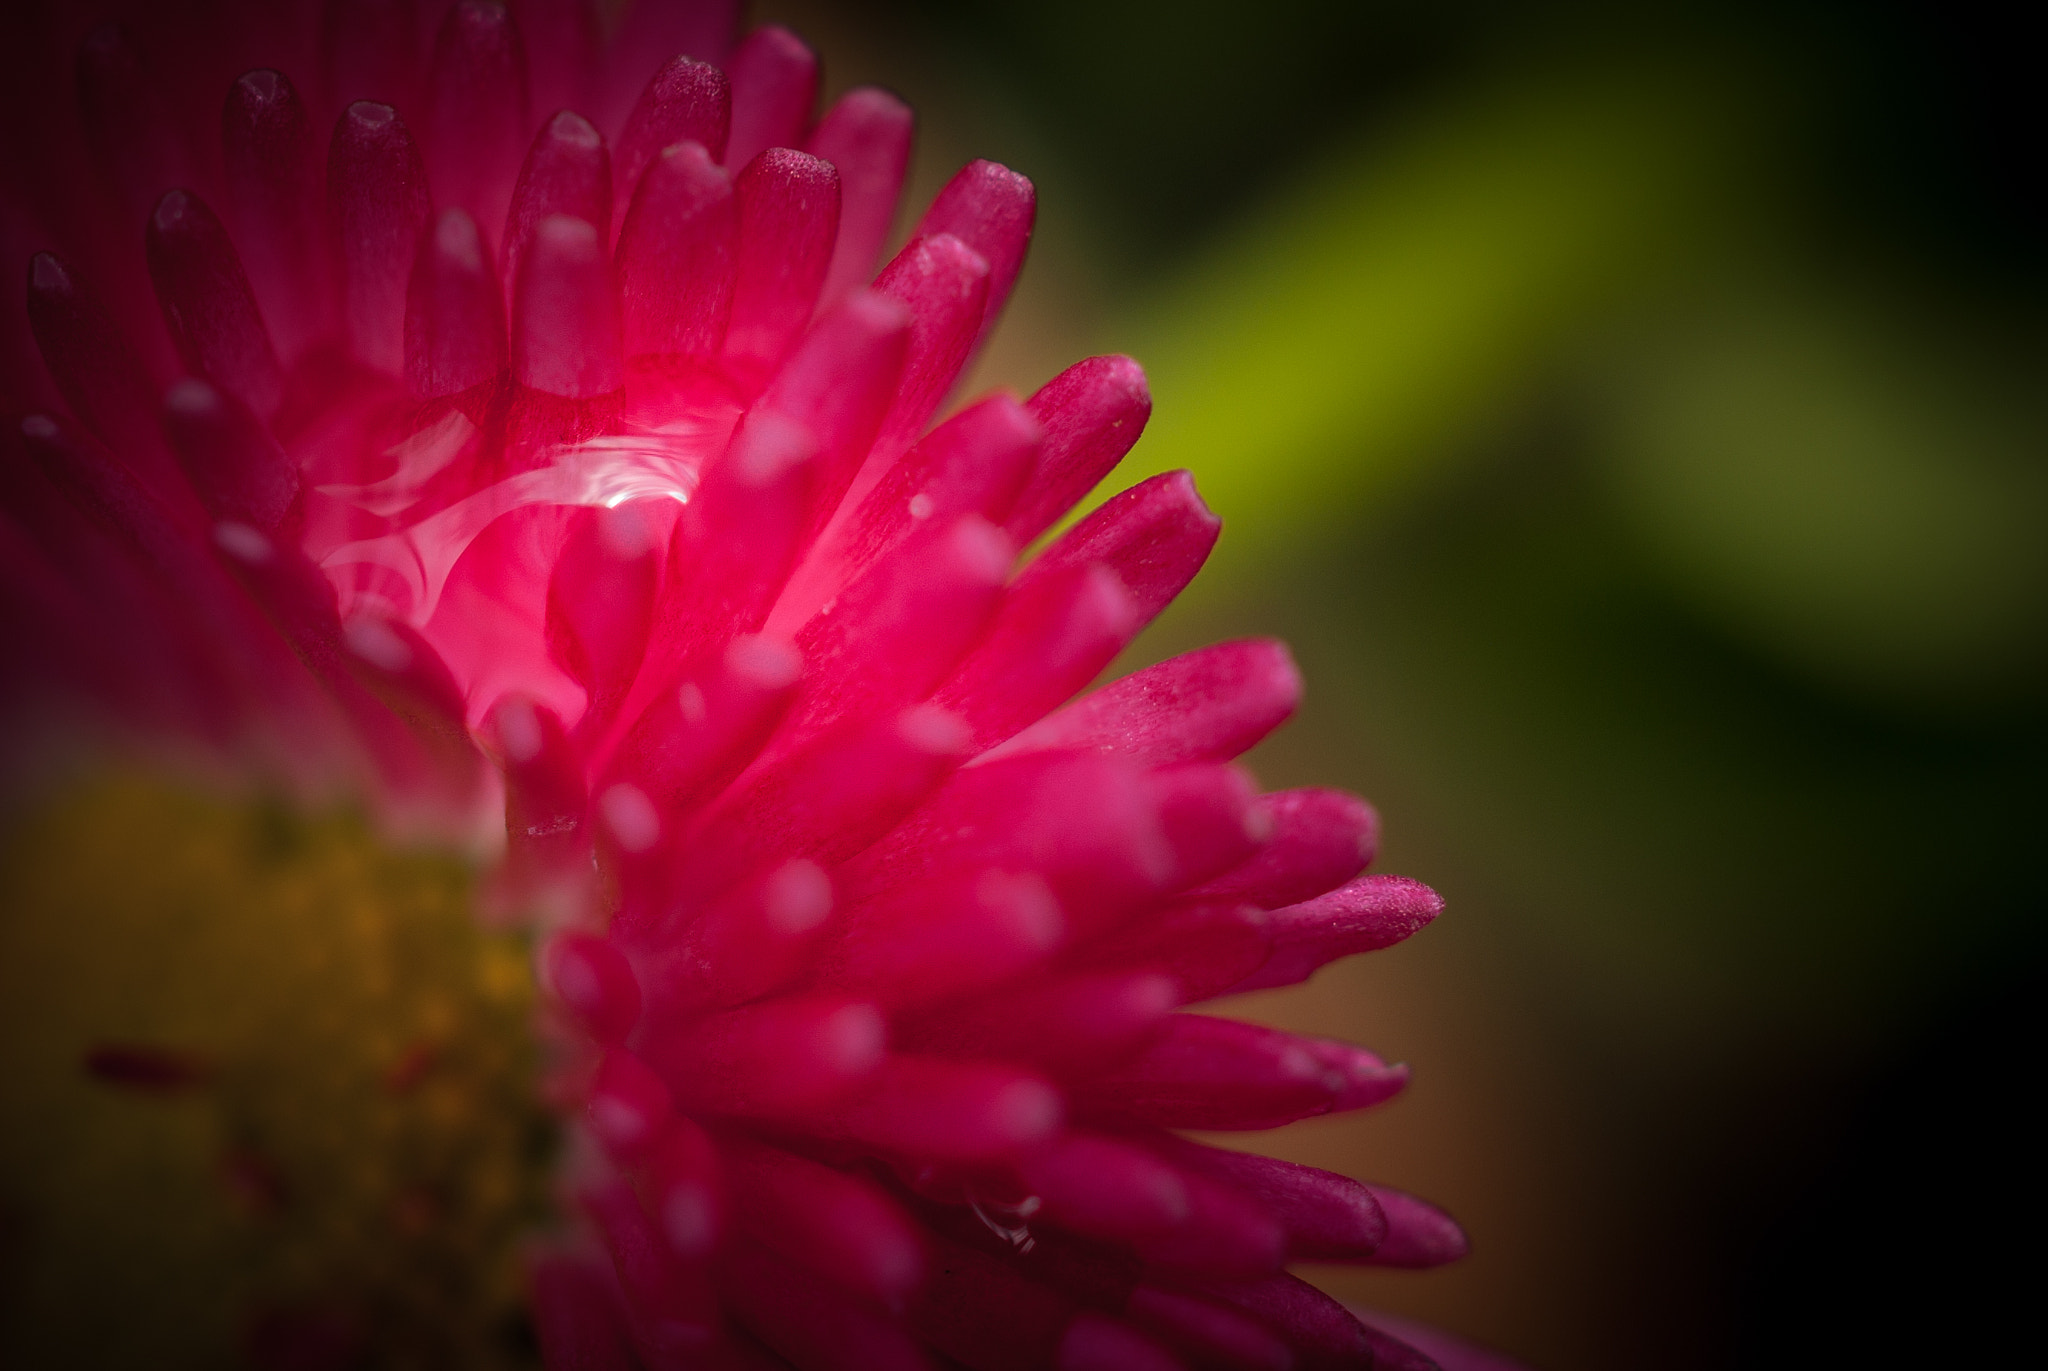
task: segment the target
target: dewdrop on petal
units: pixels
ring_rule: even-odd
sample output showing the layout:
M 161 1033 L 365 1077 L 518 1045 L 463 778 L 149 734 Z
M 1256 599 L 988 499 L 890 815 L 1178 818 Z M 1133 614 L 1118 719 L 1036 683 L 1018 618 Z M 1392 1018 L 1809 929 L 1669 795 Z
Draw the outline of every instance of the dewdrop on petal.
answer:
M 730 6 L 642 1 L 614 24 L 576 3 L 336 4 L 144 8 L 85 31 L 60 9 L 16 21 L 22 85 L 55 125 L 20 123 L 6 239 L 28 282 L 5 357 L 18 437 L 0 540 L 8 631 L 10 737 L 56 724 L 99 747 L 250 778 L 311 809 L 359 796 L 379 831 L 362 849 L 502 832 L 479 905 L 532 931 L 539 1094 L 556 1108 L 550 1210 L 491 1254 L 517 1261 L 539 1356 L 551 1367 L 1420 1367 L 1435 1364 L 1284 1270 L 1291 1259 L 1421 1266 L 1461 1256 L 1464 1237 L 1439 1211 L 1396 1191 L 1183 1139 L 1174 1130 L 1262 1129 L 1392 1098 L 1407 1072 L 1353 1046 L 1185 1012 L 1216 995 L 1301 981 L 1330 959 L 1390 945 L 1432 920 L 1440 901 L 1413 881 L 1368 874 L 1377 821 L 1363 801 L 1322 789 L 1263 794 L 1234 759 L 1291 715 L 1301 684 L 1283 646 L 1227 642 L 1088 689 L 1200 568 L 1219 531 L 1186 472 L 1142 482 L 1025 556 L 1114 467 L 1143 431 L 1151 397 L 1130 358 L 1084 359 L 1029 396 L 950 397 L 1016 284 L 1036 213 L 1030 181 L 988 161 L 961 169 L 885 259 L 910 156 L 911 114 L 884 90 L 853 89 L 817 115 L 818 59 L 784 28 L 736 33 Z M 293 1329 L 366 1365 L 400 1364 L 380 1307 L 337 1275 Z M 260 1364 L 292 1364 L 283 1333 L 245 1343 Z M 464 1344 L 478 1364 L 519 1362 L 517 1342 Z M 432 1079 L 424 1048 L 393 1081 Z

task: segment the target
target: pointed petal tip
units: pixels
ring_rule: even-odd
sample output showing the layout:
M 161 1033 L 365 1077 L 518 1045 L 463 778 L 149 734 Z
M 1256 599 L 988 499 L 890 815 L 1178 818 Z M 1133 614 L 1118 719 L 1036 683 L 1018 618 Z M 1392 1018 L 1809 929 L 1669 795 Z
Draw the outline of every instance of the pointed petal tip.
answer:
M 1151 399 L 1148 377 L 1142 365 L 1134 358 L 1127 354 L 1103 354 L 1091 360 L 1100 364 L 1104 373 L 1135 398 L 1141 399 L 1149 406 Z
M 735 54 L 735 64 L 741 60 L 741 55 L 753 48 L 774 53 L 778 58 L 785 60 L 808 59 L 815 60 L 815 52 L 798 34 L 783 24 L 771 22 L 755 27 L 743 42 L 739 54 Z
M 1035 207 L 1035 186 L 1027 176 L 991 159 L 978 158 L 971 161 L 955 176 L 953 184 L 975 188 L 981 195 L 1001 198 L 1019 205 Z
M 1220 530 L 1223 521 L 1206 502 L 1191 471 L 1187 469 L 1175 469 L 1153 479 L 1172 492 L 1185 508 L 1186 517 Z
M 726 65 L 732 84 L 733 111 L 731 137 L 725 160 L 731 166 L 742 166 L 766 147 L 797 145 L 809 124 L 816 99 L 820 64 L 815 53 L 796 35 L 781 25 L 767 24 L 752 31 Z
M 52 251 L 40 251 L 31 258 L 28 274 L 28 289 L 36 294 L 57 295 L 73 290 L 73 279 L 63 260 Z
M 262 108 L 280 104 L 291 98 L 293 93 L 291 82 L 283 73 L 273 68 L 263 67 L 249 70 L 236 79 L 229 98 L 241 100 L 249 108 Z
M 363 99 L 351 103 L 342 114 L 342 122 L 352 129 L 371 131 L 382 130 L 402 123 L 394 106 L 373 100 Z
M 161 196 L 151 216 L 151 228 L 158 232 L 172 231 L 180 227 L 194 215 L 193 202 L 196 198 L 192 193 L 181 188 L 174 188 Z
M 1469 1255 L 1471 1243 L 1462 1226 L 1445 1211 L 1406 1192 L 1376 1183 L 1365 1184 L 1387 1219 L 1388 1235 L 1370 1258 L 1371 1264 L 1408 1269 L 1423 1269 L 1452 1263 Z
M 554 141 L 585 150 L 594 150 L 604 145 L 603 134 L 586 118 L 572 109 L 562 109 L 553 114 L 545 123 L 542 136 Z

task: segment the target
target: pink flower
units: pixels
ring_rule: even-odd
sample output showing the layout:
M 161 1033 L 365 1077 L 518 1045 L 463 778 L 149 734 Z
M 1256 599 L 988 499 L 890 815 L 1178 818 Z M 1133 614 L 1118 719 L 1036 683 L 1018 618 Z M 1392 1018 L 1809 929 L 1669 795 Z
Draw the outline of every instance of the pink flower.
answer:
M 1413 881 L 1361 873 L 1376 841 L 1372 810 L 1332 790 L 1263 794 L 1233 759 L 1291 714 L 1300 683 L 1280 644 L 1227 642 L 1080 694 L 1197 572 L 1219 531 L 1184 472 L 1130 488 L 1020 562 L 1136 441 L 1151 406 L 1141 370 L 1122 356 L 1080 361 L 1025 402 L 998 393 L 932 422 L 1003 308 L 1030 242 L 1035 193 L 1014 171 L 977 161 L 949 182 L 877 276 L 910 155 L 911 114 L 883 90 L 851 90 L 814 122 L 817 60 L 785 29 L 758 28 L 731 50 L 726 6 L 642 4 L 606 44 L 574 0 L 461 1 L 421 46 L 407 4 L 225 7 L 233 22 L 158 25 L 153 65 L 120 27 L 92 29 L 78 50 L 79 127 L 22 129 L 8 240 L 32 246 L 26 317 L 42 365 L 8 364 L 35 475 L 16 471 L 0 536 L 10 633 L 37 646 L 9 674 L 17 719 L 61 717 L 287 779 L 303 794 L 368 792 L 391 827 L 452 833 L 502 803 L 506 838 L 493 901 L 539 921 L 558 1094 L 572 1105 L 562 1228 L 533 1266 L 533 1311 L 549 1366 L 898 1367 L 1142 1367 L 1429 1366 L 1428 1360 L 1283 1271 L 1293 1258 L 1427 1267 L 1464 1252 L 1452 1221 L 1399 1191 L 1181 1139 L 1173 1129 L 1260 1129 L 1389 1099 L 1407 1075 L 1359 1048 L 1181 1011 L 1223 993 L 1299 983 L 1330 959 L 1393 944 L 1434 918 L 1439 900 Z

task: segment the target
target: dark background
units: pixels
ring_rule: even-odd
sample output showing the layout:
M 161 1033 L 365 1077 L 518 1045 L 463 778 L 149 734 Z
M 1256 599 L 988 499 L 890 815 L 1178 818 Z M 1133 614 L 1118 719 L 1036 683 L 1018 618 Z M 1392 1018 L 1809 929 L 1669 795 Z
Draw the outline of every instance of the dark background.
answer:
M 1211 571 L 1134 653 L 1135 663 L 1236 633 L 1287 636 L 1311 684 L 1302 717 L 1252 758 L 1267 784 L 1338 783 L 1371 796 L 1387 821 L 1383 866 L 1436 884 L 1450 912 L 1416 941 L 1235 1011 L 1364 1040 L 1418 1068 L 1411 1096 L 1375 1117 L 1293 1128 L 1260 1143 L 1439 1198 L 1471 1227 L 1474 1257 L 1441 1274 L 1309 1273 L 1349 1299 L 1434 1321 L 1548 1368 L 1967 1365 L 2026 1356 L 2041 1208 L 2025 1100 L 2039 1089 L 2048 574 L 2041 25 L 1987 5 L 1554 4 L 905 0 L 760 7 L 821 47 L 833 86 L 881 79 L 921 110 L 920 186 L 983 154 L 1033 175 L 1043 206 L 1033 262 L 980 382 L 1030 388 L 1085 351 L 1131 350 L 1152 369 L 1159 411 L 1134 467 L 1191 466 L 1227 522 Z

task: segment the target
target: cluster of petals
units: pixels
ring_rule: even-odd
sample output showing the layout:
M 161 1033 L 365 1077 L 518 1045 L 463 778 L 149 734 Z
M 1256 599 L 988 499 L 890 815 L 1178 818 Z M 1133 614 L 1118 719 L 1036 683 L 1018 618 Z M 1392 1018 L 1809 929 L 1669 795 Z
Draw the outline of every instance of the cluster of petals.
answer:
M 17 452 L 6 460 L 0 563 L 14 717 L 101 724 L 293 780 L 368 793 L 401 829 L 502 804 L 507 839 L 494 899 L 551 913 L 539 957 L 567 1122 L 563 1226 L 533 1262 L 533 1316 L 551 1367 L 1306 1368 L 1434 1364 L 1285 1270 L 1292 1260 L 1429 1266 L 1463 1253 L 1455 1224 L 1403 1192 L 1184 1138 L 1182 1130 L 1257 1130 L 1386 1101 L 1406 1074 L 1358 1047 L 1183 1011 L 1215 996 L 1300 982 L 1331 959 L 1392 944 L 1432 919 L 1439 902 L 1413 881 L 1367 874 L 1376 820 L 1363 801 L 1326 789 L 1263 793 L 1234 759 L 1291 714 L 1300 681 L 1278 643 L 1226 642 L 1087 689 L 1200 568 L 1219 531 L 1184 472 L 1149 479 L 1044 540 L 1137 440 L 1151 400 L 1129 358 L 1082 360 L 1026 400 L 996 393 L 934 422 L 1013 288 L 1034 224 L 1031 183 L 987 161 L 953 177 L 884 264 L 912 142 L 911 114 L 881 89 L 852 89 L 817 117 L 818 61 L 783 28 L 745 35 L 716 0 L 636 5 L 606 40 L 580 0 L 218 4 L 88 26 L 54 6 L 20 20 L 12 97 L 74 118 L 13 119 L 4 240 L 28 283 L 0 338 Z

